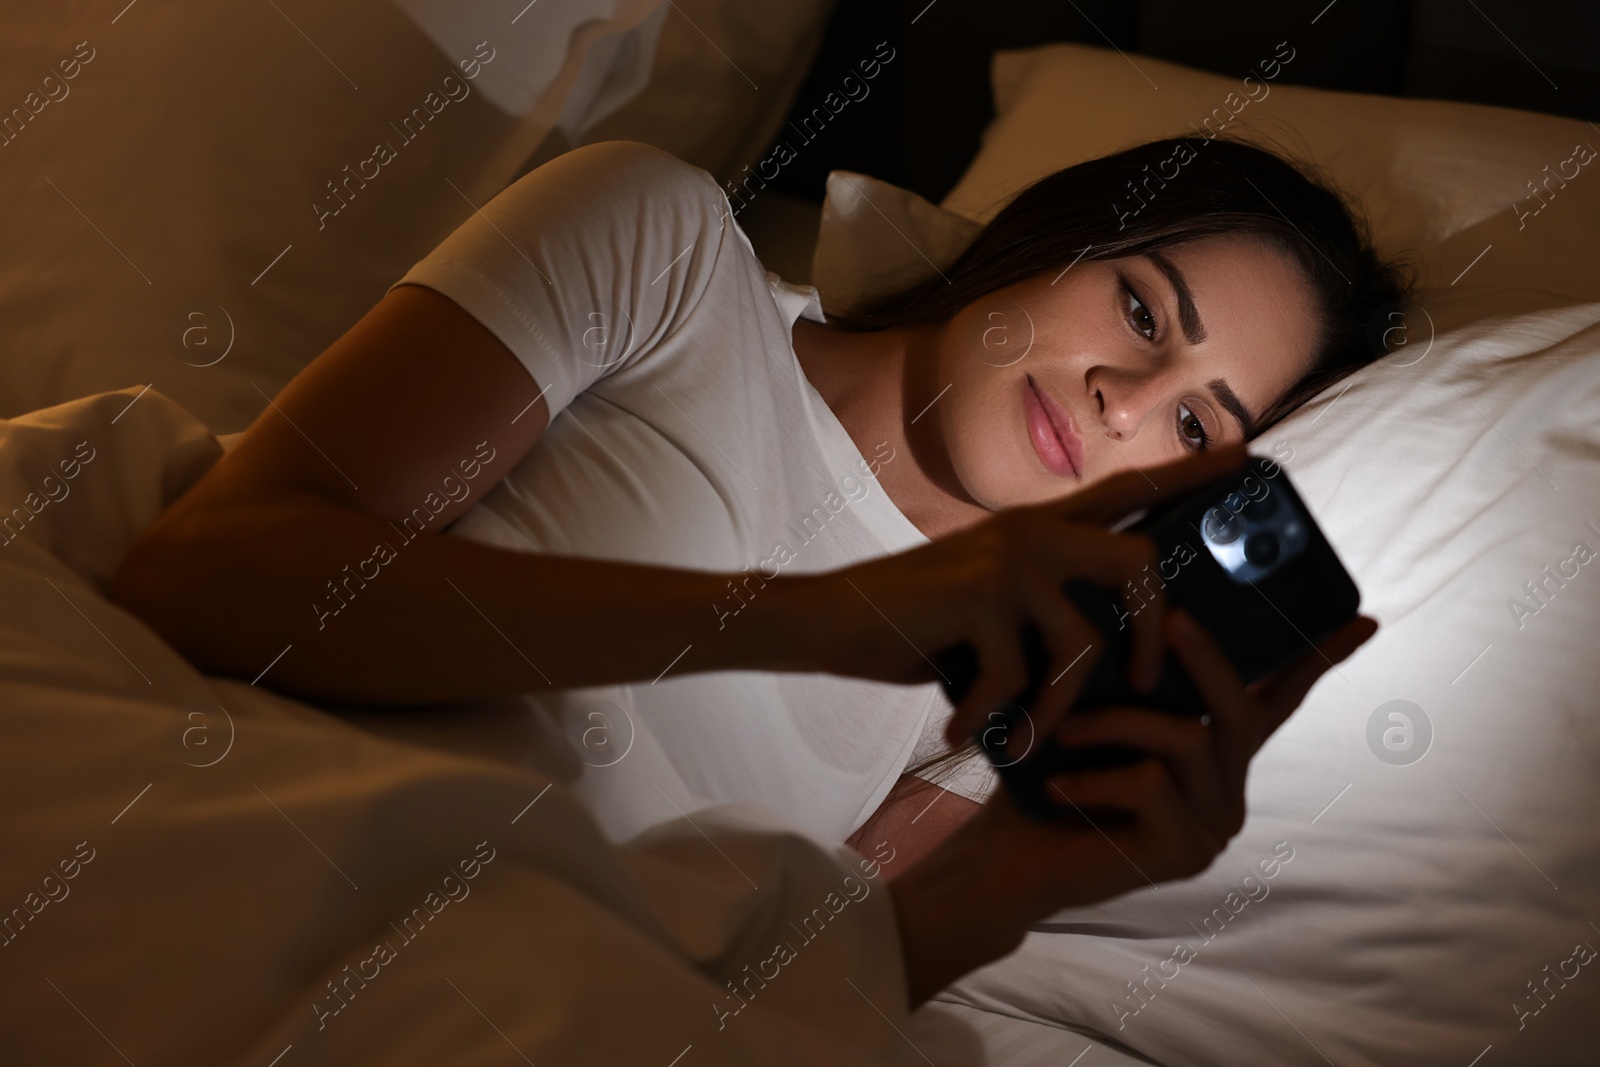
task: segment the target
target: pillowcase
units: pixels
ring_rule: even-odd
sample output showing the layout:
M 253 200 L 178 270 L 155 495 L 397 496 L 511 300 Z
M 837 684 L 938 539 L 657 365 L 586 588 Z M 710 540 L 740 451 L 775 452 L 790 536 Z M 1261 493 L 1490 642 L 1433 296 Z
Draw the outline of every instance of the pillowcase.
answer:
M 829 173 L 812 266 L 811 284 L 817 288 L 825 315 L 837 314 L 929 278 L 950 265 L 982 229 L 981 223 L 935 205 L 915 193 L 863 174 L 838 169 Z

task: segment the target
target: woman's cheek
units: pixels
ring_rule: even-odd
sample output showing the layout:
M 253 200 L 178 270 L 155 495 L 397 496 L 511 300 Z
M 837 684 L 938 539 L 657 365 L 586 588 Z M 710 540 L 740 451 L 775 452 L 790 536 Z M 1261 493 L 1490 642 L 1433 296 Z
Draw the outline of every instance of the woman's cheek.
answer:
M 992 510 L 1042 498 L 1036 483 L 1038 472 L 1029 469 L 1030 454 L 1023 448 L 1028 444 L 1006 398 L 1008 390 L 1003 379 L 1007 377 L 990 369 L 987 374 L 973 375 L 966 384 L 955 382 L 945 399 L 953 399 L 945 427 L 952 468 L 966 493 L 977 503 Z M 959 399 L 954 396 L 959 388 L 963 390 Z

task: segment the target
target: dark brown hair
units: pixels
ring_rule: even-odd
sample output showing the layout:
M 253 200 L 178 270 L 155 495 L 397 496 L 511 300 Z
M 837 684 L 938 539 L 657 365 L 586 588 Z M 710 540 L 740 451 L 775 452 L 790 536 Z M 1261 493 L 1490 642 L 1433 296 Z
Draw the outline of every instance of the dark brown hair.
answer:
M 1385 260 L 1373 249 L 1368 224 L 1314 167 L 1294 164 L 1265 148 L 1234 137 L 1185 137 L 1152 141 L 1059 170 L 1021 190 L 983 227 L 963 253 L 939 275 L 829 318 L 833 325 L 856 332 L 943 321 L 982 296 L 1045 273 L 1058 273 L 1076 261 L 1129 257 L 1209 236 L 1243 234 L 1261 238 L 1298 265 L 1314 296 L 1320 328 L 1310 369 L 1258 417 L 1249 436 L 1259 435 L 1328 387 L 1385 354 L 1387 312 L 1400 309 L 1414 298 L 1415 270 L 1406 260 Z M 972 750 L 970 745 L 921 762 L 906 773 L 947 770 Z
M 1382 260 L 1372 246 L 1366 223 L 1324 178 L 1263 148 L 1236 138 L 1196 136 L 1152 141 L 1056 171 L 1023 189 L 988 222 L 954 263 L 938 275 L 829 318 L 838 328 L 858 332 L 945 320 L 984 295 L 1048 272 L 1055 275 L 1076 261 L 1129 257 L 1213 235 L 1248 235 L 1262 238 L 1297 264 L 1315 296 L 1320 328 L 1311 368 L 1256 420 L 1251 437 L 1263 432 L 1327 387 L 1385 354 L 1380 340 L 1388 332 L 1372 329 L 1383 311 L 1400 307 L 1412 298 L 1415 274 L 1407 262 Z

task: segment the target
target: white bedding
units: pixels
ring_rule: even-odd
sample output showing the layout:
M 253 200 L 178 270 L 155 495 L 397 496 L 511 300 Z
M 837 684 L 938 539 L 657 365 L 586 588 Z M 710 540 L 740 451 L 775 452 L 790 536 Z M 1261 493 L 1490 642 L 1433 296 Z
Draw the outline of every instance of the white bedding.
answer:
M 0 422 L 0 500 L 27 510 L 0 546 L 0 836 L 6 851 L 0 899 L 0 1058 L 7 1063 L 107 1063 L 194 1065 L 626 1063 L 630 1064 L 905 1063 L 904 990 L 882 865 L 868 871 L 850 850 L 767 829 L 776 817 L 752 807 L 706 809 L 613 851 L 576 798 L 544 777 L 500 763 L 386 740 L 326 713 L 241 682 L 203 678 L 146 627 L 99 594 L 132 537 L 221 452 L 202 424 L 157 393 L 128 389 Z M 769 977 L 736 1000 L 726 983 L 749 981 L 748 967 Z M 803 936 L 789 928 L 824 907 Z M 772 962 L 778 942 L 792 943 L 792 955 Z

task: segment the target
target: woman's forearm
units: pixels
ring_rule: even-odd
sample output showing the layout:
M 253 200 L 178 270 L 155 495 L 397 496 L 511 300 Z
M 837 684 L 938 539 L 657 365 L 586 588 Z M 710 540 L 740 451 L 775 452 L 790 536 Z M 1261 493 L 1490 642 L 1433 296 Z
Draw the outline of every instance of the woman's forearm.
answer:
M 510 551 L 438 534 L 411 534 L 387 521 L 308 495 L 255 504 L 175 511 L 156 523 L 129 553 L 113 583 L 111 597 L 141 617 L 202 670 L 250 679 L 307 698 L 352 704 L 448 702 L 726 669 L 816 669 L 793 615 L 803 576 L 750 581 L 747 608 L 729 616 L 728 574 Z
M 1034 917 L 1001 894 L 992 870 L 996 858 L 977 820 L 970 820 L 890 884 L 906 975 L 910 1009 L 915 1010 L 940 990 L 962 976 L 1017 949 Z

